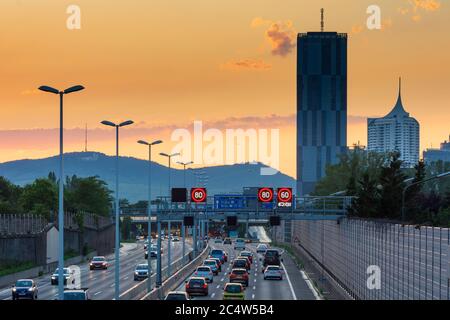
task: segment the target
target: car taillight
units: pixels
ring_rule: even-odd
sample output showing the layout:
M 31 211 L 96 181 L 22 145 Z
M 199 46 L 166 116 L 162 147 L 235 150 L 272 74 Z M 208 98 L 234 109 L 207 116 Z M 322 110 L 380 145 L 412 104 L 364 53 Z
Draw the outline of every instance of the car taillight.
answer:
M 203 286 L 203 288 L 205 288 L 206 290 L 207 286 L 207 285 L 206 282 Z
M 187 288 L 185 289 L 189 289 L 189 283 L 187 283 L 185 287 Z
M 198 272 L 193 273 L 196 275 L 198 275 Z

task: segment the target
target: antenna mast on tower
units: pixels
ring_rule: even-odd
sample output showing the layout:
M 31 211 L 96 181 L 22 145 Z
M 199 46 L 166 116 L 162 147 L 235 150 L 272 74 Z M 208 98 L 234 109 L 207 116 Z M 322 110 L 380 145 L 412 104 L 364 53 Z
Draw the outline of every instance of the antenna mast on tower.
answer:
M 321 32 L 325 31 L 324 30 L 324 10 L 325 9 L 321 8 Z

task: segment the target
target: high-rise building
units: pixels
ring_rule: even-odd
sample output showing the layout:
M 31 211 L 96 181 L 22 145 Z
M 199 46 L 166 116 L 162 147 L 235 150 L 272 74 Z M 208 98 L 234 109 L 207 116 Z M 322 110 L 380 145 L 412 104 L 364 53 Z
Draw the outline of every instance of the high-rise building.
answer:
M 368 118 L 368 151 L 384 153 L 384 152 L 399 151 L 404 167 L 413 167 L 419 160 L 419 133 L 420 127 L 418 122 L 406 112 L 402 104 L 401 93 L 401 78 L 399 81 L 399 90 L 397 102 L 392 110 L 385 116 L 381 118 Z
M 440 144 L 440 148 L 438 149 L 429 148 L 425 151 L 423 152 L 423 156 L 425 163 L 438 162 L 436 161 L 450 162 L 450 134 L 448 142 L 447 140 Z
M 309 195 L 314 189 L 315 185 L 325 174 L 325 169 L 328 164 L 335 164 L 338 160 L 338 154 L 346 152 L 347 148 L 347 33 L 323 32 L 311 32 L 298 34 L 297 43 L 297 195 Z

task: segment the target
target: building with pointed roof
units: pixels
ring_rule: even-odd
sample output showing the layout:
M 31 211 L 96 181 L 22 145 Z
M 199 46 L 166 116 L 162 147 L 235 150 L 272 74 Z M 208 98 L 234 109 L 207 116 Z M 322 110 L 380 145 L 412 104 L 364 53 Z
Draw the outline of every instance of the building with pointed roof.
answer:
M 381 118 L 368 118 L 368 151 L 377 152 L 384 152 L 399 151 L 405 167 L 413 167 L 419 161 L 420 131 L 420 126 L 417 120 L 410 116 L 405 110 L 402 103 L 401 92 L 401 77 L 399 80 L 399 90 L 397 102 L 391 111 L 385 116 Z

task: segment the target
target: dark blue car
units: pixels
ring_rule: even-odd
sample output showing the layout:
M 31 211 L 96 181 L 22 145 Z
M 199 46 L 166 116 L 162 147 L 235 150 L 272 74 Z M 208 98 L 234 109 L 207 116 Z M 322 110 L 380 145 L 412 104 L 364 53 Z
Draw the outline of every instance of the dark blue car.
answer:
M 16 281 L 15 285 L 13 285 L 12 290 L 12 300 L 25 299 L 30 299 L 34 300 L 37 299 L 38 293 L 38 288 L 34 280 L 28 279 L 21 279 Z

